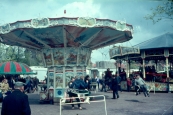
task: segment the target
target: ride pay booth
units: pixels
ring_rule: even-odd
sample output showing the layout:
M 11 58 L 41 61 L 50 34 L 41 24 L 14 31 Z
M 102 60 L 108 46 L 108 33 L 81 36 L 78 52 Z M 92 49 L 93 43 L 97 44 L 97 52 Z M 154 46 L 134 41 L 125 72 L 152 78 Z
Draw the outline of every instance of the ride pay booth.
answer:
M 84 76 L 86 75 L 86 71 L 83 68 L 79 67 L 66 67 L 68 68 L 62 67 L 63 68 L 59 67 L 51 67 L 49 68 L 48 68 L 47 85 L 47 90 L 45 91 L 41 91 L 40 94 L 40 101 L 49 101 L 50 103 L 55 102 L 59 102 L 59 99 L 66 97 L 66 92 L 68 84 L 68 83 L 71 79 L 73 77 L 76 75 L 80 77 Z M 64 70 L 64 74 L 63 72 Z

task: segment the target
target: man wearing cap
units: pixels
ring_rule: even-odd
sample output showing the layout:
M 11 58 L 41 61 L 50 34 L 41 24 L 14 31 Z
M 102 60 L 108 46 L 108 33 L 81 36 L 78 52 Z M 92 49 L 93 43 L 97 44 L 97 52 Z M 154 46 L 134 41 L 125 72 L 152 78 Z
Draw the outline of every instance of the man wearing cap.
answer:
M 28 100 L 28 96 L 27 95 L 23 93 L 24 89 L 23 83 L 21 82 L 16 82 L 15 85 L 15 90 L 10 94 L 5 97 L 2 104 L 1 115 L 31 115 L 31 112 Z

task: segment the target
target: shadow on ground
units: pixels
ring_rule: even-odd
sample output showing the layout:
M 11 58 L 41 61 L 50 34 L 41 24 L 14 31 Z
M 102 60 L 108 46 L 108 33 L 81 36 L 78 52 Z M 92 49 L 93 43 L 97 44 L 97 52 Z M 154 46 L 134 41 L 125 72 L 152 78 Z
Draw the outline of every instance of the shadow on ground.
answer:
M 147 102 L 143 102 L 138 100 L 124 100 L 126 101 L 133 102 L 141 103 L 145 103 Z
M 68 106 L 70 105 L 66 106 L 62 106 L 62 110 L 72 110 L 72 111 L 75 110 L 79 110 L 78 106 L 76 104 L 73 110 L 72 107 L 73 106 Z M 82 107 L 82 110 L 86 110 L 86 108 Z

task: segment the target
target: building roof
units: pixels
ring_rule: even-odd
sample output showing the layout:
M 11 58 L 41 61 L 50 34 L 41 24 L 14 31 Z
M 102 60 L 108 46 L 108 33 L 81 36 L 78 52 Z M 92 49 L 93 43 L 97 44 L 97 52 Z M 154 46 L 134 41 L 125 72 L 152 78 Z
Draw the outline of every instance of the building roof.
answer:
M 173 48 L 173 33 L 168 32 L 168 33 L 161 35 L 157 37 L 152 38 L 146 41 L 140 43 L 136 45 L 135 46 L 135 47 L 139 47 L 140 50 L 152 49 L 167 48 Z

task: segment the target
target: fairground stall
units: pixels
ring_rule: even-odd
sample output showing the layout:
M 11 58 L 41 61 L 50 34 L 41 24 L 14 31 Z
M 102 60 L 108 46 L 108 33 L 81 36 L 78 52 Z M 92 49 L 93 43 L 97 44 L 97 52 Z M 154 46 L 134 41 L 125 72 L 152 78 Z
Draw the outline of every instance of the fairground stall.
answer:
M 30 67 L 27 65 L 26 64 L 12 61 L 10 61 L 6 62 L 0 63 L 0 83 L 3 79 L 4 81 L 4 76 L 8 81 L 12 81 L 12 77 L 14 79 L 18 79 L 20 75 L 28 75 L 26 76 L 32 75 L 36 75 L 37 73 L 32 71 Z M 0 84 L 0 92 L 5 93 L 8 91 L 11 92 L 12 88 L 7 88 L 7 90 L 4 86 L 3 88 Z M 11 87 L 10 83 L 9 86 Z
M 0 41 L 5 44 L 23 47 L 28 49 L 35 50 L 42 52 L 42 55 L 45 66 L 48 68 L 48 75 L 47 73 L 48 81 L 48 88 L 52 87 L 54 90 L 50 96 L 57 97 L 63 93 L 61 89 L 66 87 L 68 82 L 72 76 L 79 76 L 81 77 L 86 75 L 86 67 L 90 61 L 91 52 L 96 49 L 110 45 L 127 41 L 132 39 L 132 29 L 133 31 L 132 25 L 127 24 L 126 22 L 109 20 L 110 19 L 100 19 L 85 17 L 70 18 L 64 17 L 59 18 L 44 18 L 27 20 L 23 21 L 19 21 L 0 26 Z
M 137 73 L 140 74 L 150 87 L 150 90 L 153 91 L 165 91 L 169 92 L 173 91 L 173 81 L 172 83 L 173 77 L 173 72 L 172 68 L 173 62 L 173 33 L 166 33 L 166 34 L 153 38 L 138 44 L 133 47 L 125 49 L 125 52 L 129 52 L 129 49 L 132 49 L 131 53 L 127 53 L 131 55 L 124 55 L 123 47 L 119 46 L 121 48 L 115 47 L 114 46 L 111 50 L 110 48 L 110 56 L 112 59 L 119 60 L 123 60 L 127 61 L 127 65 L 129 69 L 130 68 L 129 66 L 132 61 L 134 61 L 139 64 L 139 71 L 135 73 Z M 126 82 L 122 82 L 122 86 L 125 91 L 126 89 Z M 137 48 L 138 46 L 140 50 L 140 55 L 139 52 L 137 50 Z M 130 75 L 126 76 L 129 77 L 129 76 Z

